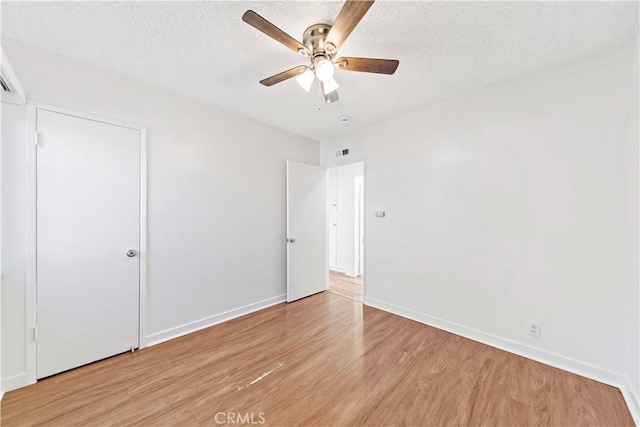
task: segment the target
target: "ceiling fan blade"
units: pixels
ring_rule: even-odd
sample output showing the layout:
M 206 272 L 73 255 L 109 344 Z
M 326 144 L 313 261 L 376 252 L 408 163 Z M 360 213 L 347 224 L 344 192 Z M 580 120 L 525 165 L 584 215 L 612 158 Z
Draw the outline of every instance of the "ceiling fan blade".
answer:
M 336 62 L 341 70 L 364 72 L 386 74 L 394 74 L 399 64 L 398 60 L 379 59 L 350 57 L 341 57 Z
M 332 43 L 335 47 L 337 51 L 340 47 L 363 17 L 374 2 L 374 0 L 347 0 L 337 17 L 325 40 L 325 43 Z
M 264 79 L 259 82 L 265 86 L 271 86 L 293 77 L 297 76 L 307 70 L 308 66 L 301 65 Z
M 299 52 L 299 49 L 305 49 L 303 45 L 292 37 L 265 19 L 253 11 L 248 9 L 242 16 L 242 20 L 265 34 L 289 48 L 295 52 Z

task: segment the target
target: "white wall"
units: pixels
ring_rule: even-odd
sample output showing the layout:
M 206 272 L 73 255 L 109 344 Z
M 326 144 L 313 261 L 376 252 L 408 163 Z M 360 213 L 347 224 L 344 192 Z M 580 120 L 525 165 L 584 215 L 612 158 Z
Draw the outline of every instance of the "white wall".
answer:
M 630 61 L 633 46 L 626 46 L 499 84 L 322 142 L 324 166 L 343 164 L 333 155 L 337 149 L 351 148 L 351 161 L 366 158 L 366 210 L 386 210 L 387 218 L 366 218 L 366 245 L 367 303 L 612 383 L 619 383 L 621 373 L 632 375 L 626 353 L 630 331 L 629 318 L 638 318 L 637 307 L 630 317 L 625 316 L 630 286 L 637 296 L 637 278 L 630 284 L 626 265 L 631 255 L 626 238 L 633 227 L 628 216 L 629 192 L 638 194 L 638 180 L 628 161 L 629 145 L 637 152 L 637 136 L 630 138 L 628 127 L 632 89 Z M 525 335 L 526 320 L 541 321 L 541 339 Z
M 30 100 L 147 126 L 148 132 L 148 341 L 154 342 L 206 325 L 220 319 L 283 300 L 285 292 L 285 159 L 318 164 L 320 151 L 318 143 L 190 99 L 10 40 L 3 40 L 3 46 Z M 19 141 L 6 141 L 3 136 L 3 227 L 14 231 L 16 239 L 4 240 L 3 254 L 14 253 L 14 259 L 7 262 L 7 279 L 12 284 L 5 289 L 4 309 L 11 307 L 11 311 L 3 312 L 3 374 L 6 379 L 23 371 L 21 349 L 24 344 L 24 323 L 19 313 L 24 310 L 23 241 L 25 155 Z
M 25 100 L 24 91 L 12 68 L 6 55 L 0 46 L 2 75 L 10 86 L 12 90 L 10 92 L 4 91 L 0 94 L 1 101 L 0 110 L 0 177 L 2 177 L 3 163 L 3 155 L 4 147 L 1 141 L 7 140 L 24 139 L 24 133 L 25 111 L 23 105 Z M 2 296 L 5 285 L 3 281 L 5 269 L 3 263 L 2 247 L 4 246 L 4 241 L 3 226 L 5 211 L 3 207 L 3 180 L 0 178 L 0 380 L 5 377 L 2 374 L 2 344 L 3 340 L 2 327 L 2 311 L 3 301 Z M 5 388 L 2 381 L 0 381 L 0 400 L 4 395 Z M 10 207 L 7 207 L 7 214 L 11 215 Z M 9 235 L 13 235 L 13 230 L 9 230 Z
M 330 189 L 328 198 L 329 220 L 329 232 L 335 231 L 335 244 L 330 244 L 330 259 L 336 262 L 329 268 L 343 273 L 348 276 L 355 277 L 357 272 L 356 263 L 356 202 L 355 181 L 356 177 L 363 177 L 363 163 L 357 163 L 329 169 L 329 183 Z M 330 239 L 330 243 L 334 243 L 334 239 Z
M 628 305 L 628 325 L 630 326 L 628 338 L 627 360 L 625 366 L 629 382 L 628 387 L 635 394 L 636 414 L 640 418 L 640 285 L 640 270 L 640 250 L 639 245 L 640 229 L 639 225 L 640 217 L 640 195 L 638 188 L 640 180 L 639 167 L 640 153 L 638 141 L 640 140 L 640 110 L 639 105 L 640 91 L 638 75 L 640 75 L 639 56 L 640 45 L 639 46 L 638 34 L 632 47 L 632 54 L 629 78 L 631 82 L 630 98 L 628 158 L 629 162 L 629 232 L 628 236 L 629 242 L 629 266 L 628 295 L 627 299 Z M 637 417 L 635 423 L 640 424 Z
M 25 178 L 25 107 L 21 105 L 2 103 L 0 107 L 2 129 L 0 150 L 1 154 L 1 190 L 2 206 L 0 219 L 3 231 L 1 240 L 2 256 L 1 260 L 2 276 L 2 359 L 2 390 L 6 391 L 22 385 L 25 379 L 26 364 L 25 321 L 26 320 L 25 305 L 25 192 L 26 183 Z

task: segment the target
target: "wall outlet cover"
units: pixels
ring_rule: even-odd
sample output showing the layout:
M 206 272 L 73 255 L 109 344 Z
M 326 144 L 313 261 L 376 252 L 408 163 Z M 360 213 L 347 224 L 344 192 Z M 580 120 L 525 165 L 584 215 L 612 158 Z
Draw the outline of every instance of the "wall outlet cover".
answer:
M 527 331 L 526 329 L 527 335 L 537 338 L 540 338 L 541 326 L 540 322 L 531 321 L 527 321 Z

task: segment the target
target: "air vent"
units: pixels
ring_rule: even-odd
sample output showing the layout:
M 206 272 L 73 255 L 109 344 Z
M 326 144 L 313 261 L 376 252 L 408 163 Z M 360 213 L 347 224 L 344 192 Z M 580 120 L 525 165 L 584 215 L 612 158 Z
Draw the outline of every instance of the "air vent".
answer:
M 4 51 L 0 48 L 1 57 L 0 66 L 0 100 L 5 103 L 24 104 L 26 100 L 25 93 L 14 72 Z
M 336 157 L 339 157 L 344 156 L 349 154 L 349 149 L 347 148 L 348 149 L 344 149 L 336 151 Z
M 4 92 L 12 93 L 13 91 L 11 87 L 6 81 L 4 77 L 5 76 L 0 75 L 0 85 L 2 89 L 3 93 Z

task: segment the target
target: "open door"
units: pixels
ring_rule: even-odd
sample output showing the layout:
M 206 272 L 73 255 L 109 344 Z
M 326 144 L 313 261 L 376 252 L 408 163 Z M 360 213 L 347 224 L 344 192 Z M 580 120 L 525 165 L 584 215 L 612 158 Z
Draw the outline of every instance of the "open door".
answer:
M 327 289 L 328 279 L 326 219 L 326 170 L 321 167 L 287 160 L 286 172 L 287 194 L 287 301 L 290 302 L 323 291 Z

